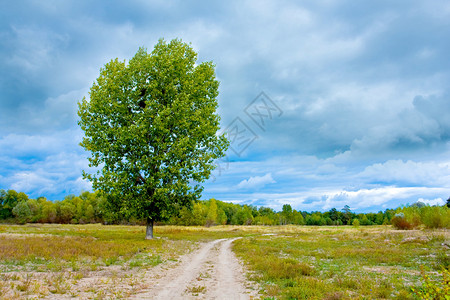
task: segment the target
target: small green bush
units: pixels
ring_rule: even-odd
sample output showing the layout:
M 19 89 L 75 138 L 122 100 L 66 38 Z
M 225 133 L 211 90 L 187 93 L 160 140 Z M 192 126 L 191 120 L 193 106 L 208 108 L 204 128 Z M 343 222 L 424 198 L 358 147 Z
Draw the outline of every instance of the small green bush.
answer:
M 450 299 L 450 271 L 445 269 L 442 270 L 442 281 L 433 281 L 427 274 L 426 275 L 422 267 L 422 277 L 424 280 L 423 286 L 417 289 L 412 287 L 412 292 L 420 299 Z
M 299 276 L 311 276 L 314 272 L 314 268 L 307 264 L 298 261 L 294 259 L 288 259 L 275 259 L 270 262 L 267 269 L 265 270 L 268 278 L 287 278 L 285 279 L 295 278 Z
M 441 269 L 443 268 L 447 270 L 450 270 L 450 258 L 449 254 L 445 251 L 440 251 L 436 256 L 436 265 L 435 267 L 440 270 Z

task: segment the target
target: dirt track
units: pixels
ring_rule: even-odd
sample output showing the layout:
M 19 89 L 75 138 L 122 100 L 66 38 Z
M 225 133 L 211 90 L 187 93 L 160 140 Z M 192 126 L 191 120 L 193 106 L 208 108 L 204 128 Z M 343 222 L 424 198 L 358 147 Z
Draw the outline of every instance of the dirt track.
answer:
M 257 296 L 257 290 L 246 287 L 242 268 L 231 249 L 231 243 L 236 239 L 221 239 L 203 244 L 199 249 L 183 257 L 178 265 L 165 271 L 159 276 L 149 276 L 151 283 L 149 282 L 150 289 L 142 293 L 135 295 L 132 299 L 250 299 Z

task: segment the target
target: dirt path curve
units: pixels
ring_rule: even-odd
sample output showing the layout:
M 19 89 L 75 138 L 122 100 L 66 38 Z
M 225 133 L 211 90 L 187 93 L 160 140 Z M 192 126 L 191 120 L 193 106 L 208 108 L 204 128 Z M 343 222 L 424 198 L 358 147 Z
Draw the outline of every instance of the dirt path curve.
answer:
M 143 293 L 134 296 L 133 299 L 231 299 L 252 299 L 258 295 L 257 289 L 245 286 L 246 280 L 244 276 L 242 267 L 232 251 L 230 246 L 235 239 L 225 239 L 215 240 L 204 244 L 197 250 L 190 254 L 184 256 L 178 265 L 165 271 L 159 276 L 149 276 L 151 288 Z

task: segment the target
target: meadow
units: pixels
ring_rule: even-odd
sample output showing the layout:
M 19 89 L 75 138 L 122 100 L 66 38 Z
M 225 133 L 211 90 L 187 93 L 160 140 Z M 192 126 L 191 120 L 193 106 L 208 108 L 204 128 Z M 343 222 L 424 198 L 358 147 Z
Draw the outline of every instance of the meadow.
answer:
M 264 290 L 265 297 L 272 299 L 418 299 L 417 295 L 411 292 L 413 287 L 420 291 L 425 274 L 438 286 L 442 286 L 441 270 L 450 268 L 450 230 L 413 230 L 409 231 L 395 230 L 388 226 L 373 226 L 361 228 L 349 227 L 325 227 L 287 226 L 278 228 L 272 232 L 235 241 L 234 250 L 241 259 L 246 262 L 248 268 L 254 271 L 251 279 L 259 282 Z
M 424 273 L 432 280 L 441 281 L 441 269 L 449 267 L 450 230 L 446 229 L 422 230 L 396 230 L 389 226 L 352 227 L 348 226 L 216 226 L 210 227 L 156 226 L 154 240 L 144 240 L 145 230 L 144 226 L 108 226 L 97 224 L 79 225 L 28 224 L 24 225 L 0 225 L 0 299 L 72 298 L 97 299 L 126 298 L 135 295 L 149 287 L 143 279 L 149 276 L 158 276 L 179 260 L 181 256 L 194 250 L 200 243 L 222 238 L 243 237 L 234 241 L 233 250 L 248 269 L 248 280 L 259 284 L 262 299 L 415 299 L 412 288 L 421 289 Z

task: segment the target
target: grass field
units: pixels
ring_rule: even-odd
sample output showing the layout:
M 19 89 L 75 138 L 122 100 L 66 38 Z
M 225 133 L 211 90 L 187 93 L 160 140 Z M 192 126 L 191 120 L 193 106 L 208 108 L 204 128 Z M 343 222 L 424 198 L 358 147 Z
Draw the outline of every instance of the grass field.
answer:
M 0 299 L 41 298 L 50 295 L 77 297 L 92 299 L 113 298 L 126 298 L 146 288 L 141 279 L 156 266 L 165 266 L 175 261 L 182 255 L 194 249 L 197 243 L 220 238 L 242 236 L 242 230 L 230 227 L 217 228 L 164 226 L 155 228 L 156 239 L 150 241 L 144 240 L 145 228 L 140 226 L 118 226 L 86 225 L 28 224 L 26 225 L 0 225 Z
M 393 230 L 389 227 L 377 226 L 360 228 L 342 227 L 279 227 L 266 235 L 237 240 L 234 249 L 240 258 L 245 261 L 249 268 L 255 272 L 252 279 L 258 281 L 264 287 L 266 298 L 304 299 L 414 299 L 410 288 L 421 285 L 421 269 L 435 279 L 440 280 L 438 271 L 443 267 L 449 268 L 450 263 L 449 250 L 450 232 L 446 230 L 422 231 L 405 231 Z
M 78 297 L 92 299 L 126 298 L 146 288 L 141 279 L 149 273 L 162 272 L 181 256 L 195 248 L 197 243 L 220 238 L 245 237 L 235 241 L 233 249 L 238 257 L 242 259 L 250 271 L 249 279 L 258 282 L 262 288 L 263 297 L 270 299 L 380 299 L 384 298 L 413 299 L 409 288 L 421 285 L 421 267 L 434 279 L 439 279 L 439 268 L 450 266 L 447 245 L 450 244 L 450 234 L 448 230 L 421 231 L 398 231 L 386 226 L 355 228 L 351 227 L 259 226 L 236 226 L 194 227 L 164 226 L 155 228 L 156 239 L 149 241 L 144 240 L 145 228 L 137 226 L 67 225 L 34 225 L 0 225 L 0 299 L 41 298 L 53 295 L 59 297 Z

